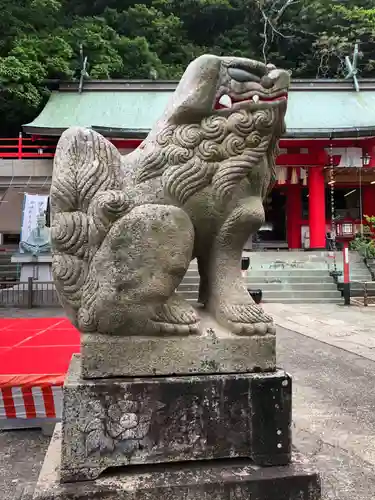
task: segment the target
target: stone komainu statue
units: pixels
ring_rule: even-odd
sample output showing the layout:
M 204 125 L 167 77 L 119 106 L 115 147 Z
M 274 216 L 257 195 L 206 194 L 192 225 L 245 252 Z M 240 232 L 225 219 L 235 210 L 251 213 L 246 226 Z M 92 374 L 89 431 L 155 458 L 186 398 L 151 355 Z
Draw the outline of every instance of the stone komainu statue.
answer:
M 61 136 L 56 152 L 50 198 L 52 222 L 53 271 L 56 287 L 63 305 L 73 323 L 82 331 L 116 335 L 185 335 L 198 333 L 200 320 L 195 309 L 175 292 L 193 259 L 197 258 L 200 277 L 199 300 L 220 324 L 239 335 L 275 334 L 272 319 L 251 299 L 241 278 L 240 263 L 243 246 L 251 234 L 257 231 L 264 220 L 263 199 L 275 180 L 275 161 L 278 140 L 285 130 L 284 118 L 290 77 L 286 71 L 248 59 L 204 55 L 193 61 L 184 74 L 164 113 L 141 146 L 124 158 L 108 140 L 91 130 L 72 127 Z M 229 106 L 219 105 L 225 95 Z

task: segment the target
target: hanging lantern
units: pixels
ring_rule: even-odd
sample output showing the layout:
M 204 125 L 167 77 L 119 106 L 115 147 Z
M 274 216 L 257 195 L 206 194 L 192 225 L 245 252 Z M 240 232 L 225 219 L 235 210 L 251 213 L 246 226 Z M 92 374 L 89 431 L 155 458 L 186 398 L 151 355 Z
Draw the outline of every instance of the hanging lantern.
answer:
M 278 168 L 277 181 L 279 185 L 283 185 L 286 184 L 287 173 L 285 167 L 280 167 Z
M 292 169 L 291 180 L 291 184 L 294 185 L 298 184 L 299 180 L 298 182 L 297 169 L 295 168 Z

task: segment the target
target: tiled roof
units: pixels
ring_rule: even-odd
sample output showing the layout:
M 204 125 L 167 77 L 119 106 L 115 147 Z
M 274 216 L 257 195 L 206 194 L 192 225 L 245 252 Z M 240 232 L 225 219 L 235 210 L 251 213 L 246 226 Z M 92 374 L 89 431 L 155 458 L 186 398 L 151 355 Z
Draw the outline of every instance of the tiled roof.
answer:
M 166 105 L 178 82 L 160 81 L 137 81 L 111 80 L 85 82 L 83 93 L 78 93 L 78 83 L 68 82 L 60 84 L 60 91 L 54 91 L 42 112 L 30 123 L 23 126 L 26 133 L 50 135 L 60 135 L 62 131 L 71 126 L 82 126 L 94 128 L 109 136 L 135 137 L 144 138 L 154 123 L 162 114 Z M 359 137 L 375 135 L 375 80 L 366 80 L 360 81 L 361 92 L 355 92 L 351 81 L 325 80 L 294 80 L 289 93 L 289 101 L 286 119 L 287 125 L 287 137 L 297 138 L 301 137 Z

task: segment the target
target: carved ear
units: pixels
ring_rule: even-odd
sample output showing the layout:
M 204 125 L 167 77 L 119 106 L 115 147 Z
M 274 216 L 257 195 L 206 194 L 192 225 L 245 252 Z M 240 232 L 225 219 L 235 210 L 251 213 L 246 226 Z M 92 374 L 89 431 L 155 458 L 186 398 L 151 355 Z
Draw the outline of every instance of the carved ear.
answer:
M 86 213 L 92 197 L 99 191 L 119 188 L 121 183 L 121 154 L 109 141 L 99 134 L 92 130 L 77 127 L 69 129 L 63 133 L 57 147 L 54 163 L 51 191 L 51 204 L 52 212 L 58 212 L 79 210 Z
M 95 250 L 102 242 L 109 224 L 127 209 L 127 201 L 122 192 L 112 192 L 121 186 L 121 154 L 106 138 L 91 130 L 80 128 L 72 128 L 63 133 L 56 150 L 50 198 L 52 217 L 53 272 L 59 296 L 74 324 L 86 331 L 96 328 L 94 309 L 96 294 L 99 285 L 94 274 L 88 272 L 88 267 Z M 85 308 L 80 307 L 85 303 Z
M 221 72 L 222 58 L 214 55 L 205 54 L 192 61 L 187 68 L 181 79 L 179 84 L 168 105 L 162 120 L 166 120 L 170 123 L 187 123 L 196 121 L 200 119 L 208 113 L 212 112 L 215 102 L 217 89 Z

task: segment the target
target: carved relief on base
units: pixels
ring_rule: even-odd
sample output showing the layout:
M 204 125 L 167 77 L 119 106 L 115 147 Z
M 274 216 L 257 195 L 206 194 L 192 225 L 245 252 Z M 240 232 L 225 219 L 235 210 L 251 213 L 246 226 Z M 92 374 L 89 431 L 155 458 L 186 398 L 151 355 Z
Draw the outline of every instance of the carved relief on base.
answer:
M 132 465 L 241 457 L 265 460 L 278 464 L 287 462 L 290 451 L 289 439 L 291 391 L 289 379 L 283 371 L 267 374 L 207 375 L 122 379 L 82 380 L 79 376 L 79 357 L 74 357 L 64 389 L 64 410 L 62 428 L 62 461 L 61 476 L 63 482 L 92 479 L 108 468 Z M 260 438 L 258 430 L 267 425 L 267 439 Z M 273 403 L 272 410 L 263 403 L 268 398 Z M 282 438 L 276 431 L 282 431 Z

